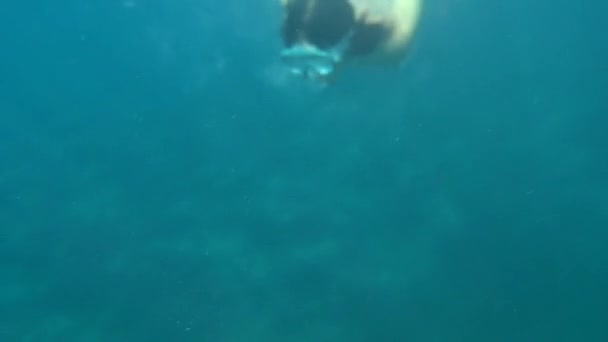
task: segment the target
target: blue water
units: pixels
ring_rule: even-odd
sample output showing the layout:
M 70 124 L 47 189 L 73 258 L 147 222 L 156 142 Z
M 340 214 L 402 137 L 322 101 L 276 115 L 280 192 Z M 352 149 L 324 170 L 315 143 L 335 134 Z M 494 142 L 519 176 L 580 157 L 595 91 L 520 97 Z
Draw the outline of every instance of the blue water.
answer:
M 376 341 L 608 341 L 608 140 L 605 133 L 608 126 L 608 41 L 604 22 L 607 5 L 600 1 L 537 1 L 427 0 L 411 54 L 400 71 L 364 69 L 347 72 L 330 88 L 316 89 L 287 78 L 278 64 L 280 11 L 275 1 L 43 0 L 32 2 L 6 2 L 0 5 L 0 160 L 0 341 L 227 341 Z

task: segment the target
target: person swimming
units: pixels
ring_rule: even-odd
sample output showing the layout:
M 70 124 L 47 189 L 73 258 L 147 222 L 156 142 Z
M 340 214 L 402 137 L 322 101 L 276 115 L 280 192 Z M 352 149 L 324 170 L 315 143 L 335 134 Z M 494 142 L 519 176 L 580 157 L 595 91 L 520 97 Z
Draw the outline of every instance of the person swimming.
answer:
M 405 55 L 418 21 L 420 9 L 420 0 L 281 0 L 283 11 L 283 20 L 281 28 L 281 35 L 284 46 L 280 58 L 292 73 L 310 80 L 325 82 L 332 80 L 343 65 L 362 63 L 382 65 L 394 65 L 399 63 Z

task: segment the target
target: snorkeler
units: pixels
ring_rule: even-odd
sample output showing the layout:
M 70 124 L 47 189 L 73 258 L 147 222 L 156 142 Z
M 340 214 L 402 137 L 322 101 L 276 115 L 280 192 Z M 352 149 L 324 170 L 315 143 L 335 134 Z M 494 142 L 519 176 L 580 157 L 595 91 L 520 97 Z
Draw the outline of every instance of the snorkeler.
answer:
M 421 0 L 280 0 L 283 8 L 283 19 L 281 32 L 284 48 L 280 57 L 292 73 L 306 79 L 323 82 L 330 82 L 342 67 L 348 65 L 363 64 L 396 66 L 404 59 L 417 25 L 421 7 Z

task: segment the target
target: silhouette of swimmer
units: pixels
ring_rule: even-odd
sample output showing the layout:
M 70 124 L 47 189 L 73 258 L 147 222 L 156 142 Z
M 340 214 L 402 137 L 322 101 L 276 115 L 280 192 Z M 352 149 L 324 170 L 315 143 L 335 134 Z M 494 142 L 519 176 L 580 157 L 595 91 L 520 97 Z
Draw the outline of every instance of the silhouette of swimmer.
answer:
M 396 66 L 404 59 L 417 25 L 421 6 L 421 0 L 281 0 L 283 15 L 281 34 L 284 46 L 281 56 L 283 60 L 293 73 L 309 79 L 325 82 L 330 81 L 343 66 L 361 64 Z

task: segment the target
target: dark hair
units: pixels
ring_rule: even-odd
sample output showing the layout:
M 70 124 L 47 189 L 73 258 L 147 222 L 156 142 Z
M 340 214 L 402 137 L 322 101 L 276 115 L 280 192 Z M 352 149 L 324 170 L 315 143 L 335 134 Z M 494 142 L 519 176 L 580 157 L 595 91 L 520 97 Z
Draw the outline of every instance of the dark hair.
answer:
M 292 0 L 287 2 L 285 9 L 285 15 L 282 26 L 282 36 L 284 44 L 289 47 L 296 43 L 300 39 L 300 35 L 303 28 L 304 21 L 307 11 L 309 0 Z
M 310 43 L 321 49 L 329 48 L 339 43 L 351 30 L 355 24 L 355 19 L 354 10 L 348 0 L 292 0 L 287 3 L 286 10 L 286 16 L 283 24 L 282 33 L 285 46 L 290 46 L 296 43 L 300 40 L 305 40 Z
M 385 24 L 381 23 L 366 23 L 364 19 L 357 23 L 347 51 L 348 55 L 364 55 L 372 53 L 377 48 L 381 42 L 387 40 L 391 33 L 391 28 Z

